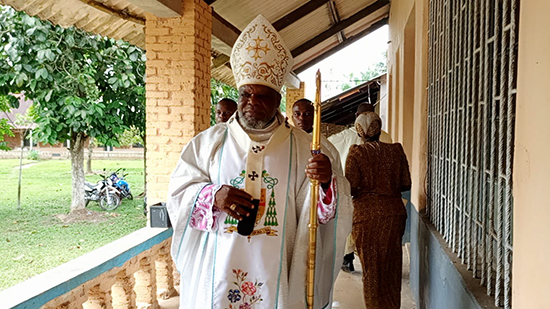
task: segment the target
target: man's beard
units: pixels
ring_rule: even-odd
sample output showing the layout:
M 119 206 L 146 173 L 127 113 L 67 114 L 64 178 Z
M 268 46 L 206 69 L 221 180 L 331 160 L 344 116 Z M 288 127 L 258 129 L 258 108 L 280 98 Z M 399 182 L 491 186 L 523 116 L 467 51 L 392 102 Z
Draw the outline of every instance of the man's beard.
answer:
M 239 109 L 237 110 L 239 121 L 245 128 L 252 129 L 263 129 L 267 127 L 271 124 L 275 117 L 275 116 L 272 117 L 268 119 L 256 120 L 258 119 L 253 119 L 250 117 L 246 117 L 243 112 Z

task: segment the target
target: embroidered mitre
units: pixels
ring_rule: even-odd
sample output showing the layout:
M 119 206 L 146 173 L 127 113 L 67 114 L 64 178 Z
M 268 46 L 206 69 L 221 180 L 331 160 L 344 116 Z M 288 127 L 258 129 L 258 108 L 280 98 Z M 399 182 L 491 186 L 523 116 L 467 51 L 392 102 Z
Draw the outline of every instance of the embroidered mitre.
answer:
M 281 36 L 269 22 L 262 15 L 258 15 L 241 33 L 233 47 L 231 57 L 231 64 L 237 87 L 247 84 L 258 84 L 270 87 L 279 93 L 293 65 L 293 57 L 283 41 Z

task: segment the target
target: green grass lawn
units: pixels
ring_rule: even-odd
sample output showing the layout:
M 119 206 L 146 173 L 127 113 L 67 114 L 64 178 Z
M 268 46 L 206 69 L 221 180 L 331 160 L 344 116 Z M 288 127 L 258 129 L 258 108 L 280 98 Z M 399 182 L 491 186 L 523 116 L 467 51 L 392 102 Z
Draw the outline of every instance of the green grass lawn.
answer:
M 92 162 L 92 166 L 95 171 L 100 171 L 104 168 L 113 171 L 120 167 L 124 167 L 129 175 L 125 178 L 129 183 L 135 200 L 124 199 L 118 209 L 106 217 L 105 221 L 97 223 L 83 222 L 65 224 L 55 216 L 69 213 L 71 200 L 71 172 L 69 160 L 24 161 L 25 166 L 22 171 L 21 209 L 17 210 L 17 193 L 19 160 L 5 159 L 0 162 L 0 291 L 100 247 L 147 225 L 143 211 L 143 199 L 135 198 L 144 191 L 144 169 L 142 160 L 97 160 Z M 100 208 L 97 202 L 90 202 L 87 209 L 108 214 Z M 95 183 L 101 178 L 96 175 L 87 175 L 86 180 Z

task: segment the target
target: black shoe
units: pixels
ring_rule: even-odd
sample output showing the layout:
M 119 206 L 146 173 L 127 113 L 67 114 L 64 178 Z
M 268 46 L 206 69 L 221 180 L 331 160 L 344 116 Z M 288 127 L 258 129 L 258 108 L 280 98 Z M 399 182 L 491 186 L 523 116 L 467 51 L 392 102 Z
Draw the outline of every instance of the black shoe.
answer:
M 353 262 L 344 261 L 341 267 L 342 270 L 349 273 L 354 272 L 355 270 L 353 263 Z
M 344 263 L 341 267 L 341 269 L 345 272 L 350 273 L 352 272 L 348 264 Z
M 353 263 L 354 257 L 354 253 L 349 253 L 351 254 L 346 254 L 344 257 L 343 265 L 342 266 L 342 270 L 346 272 L 351 272 L 355 271 L 355 269 Z

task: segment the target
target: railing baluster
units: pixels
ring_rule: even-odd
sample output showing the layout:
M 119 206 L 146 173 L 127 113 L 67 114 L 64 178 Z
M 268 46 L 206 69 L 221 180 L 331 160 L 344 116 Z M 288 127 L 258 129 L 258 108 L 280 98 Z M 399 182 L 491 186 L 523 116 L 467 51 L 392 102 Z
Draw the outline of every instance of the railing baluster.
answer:
M 135 279 L 135 283 L 134 290 L 136 294 L 136 307 L 139 309 L 154 309 L 159 308 L 158 302 L 156 296 L 156 272 L 155 267 L 152 266 L 153 264 L 152 258 L 148 256 L 143 258 L 139 262 L 139 269 L 134 275 Z
M 87 290 L 88 300 L 84 303 L 82 304 L 82 308 L 85 309 L 105 309 L 107 306 L 106 292 L 101 289 L 99 284 L 92 287 L 88 292 Z
M 172 261 L 169 250 L 169 245 L 161 249 L 156 261 L 157 295 L 157 299 L 167 299 L 172 297 L 178 294 L 177 290 L 174 287 L 174 281 L 173 272 Z
M 116 281 L 112 288 L 111 297 L 112 295 L 112 304 L 114 309 L 130 309 L 135 307 L 135 295 L 133 289 L 134 283 L 134 279 L 133 274 L 128 275 L 126 270 L 121 270 L 116 276 Z

